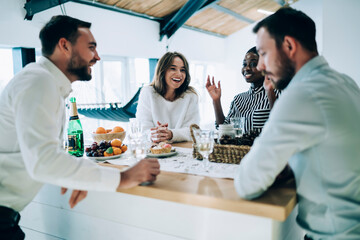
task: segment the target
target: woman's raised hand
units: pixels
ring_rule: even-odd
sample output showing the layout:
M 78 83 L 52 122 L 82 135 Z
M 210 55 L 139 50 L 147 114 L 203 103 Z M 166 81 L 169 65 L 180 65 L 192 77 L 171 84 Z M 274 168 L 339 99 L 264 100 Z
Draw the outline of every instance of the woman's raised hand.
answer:
M 216 86 L 215 81 L 213 76 L 212 79 L 212 83 L 210 80 L 210 76 L 207 77 L 206 88 L 210 96 L 213 100 L 214 101 L 218 101 L 221 97 L 221 88 L 220 81 L 218 82 L 218 86 Z
M 269 79 L 267 75 L 265 75 L 263 85 L 264 88 L 269 101 L 269 105 L 271 110 L 273 106 L 275 101 L 276 101 L 276 96 L 274 90 L 274 86 L 273 82 Z
M 273 82 L 269 79 L 267 75 L 265 75 L 263 85 L 265 89 L 266 92 L 272 92 L 274 91 L 274 87 Z

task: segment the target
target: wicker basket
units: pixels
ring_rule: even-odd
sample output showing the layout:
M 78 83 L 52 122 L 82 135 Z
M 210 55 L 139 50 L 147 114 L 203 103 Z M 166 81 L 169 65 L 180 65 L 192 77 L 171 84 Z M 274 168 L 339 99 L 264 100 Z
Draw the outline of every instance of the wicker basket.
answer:
M 213 151 L 209 156 L 209 161 L 211 162 L 222 163 L 239 164 L 241 160 L 250 150 L 250 146 L 242 145 L 225 145 L 215 144 L 214 147 Z M 191 136 L 193 140 L 194 144 L 193 145 L 193 157 L 202 161 L 203 157 L 197 150 L 196 145 L 196 140 L 194 134 L 194 129 L 200 129 L 198 125 L 194 124 L 190 126 L 190 128 Z
M 114 139 L 120 139 L 122 142 L 125 139 L 126 133 L 125 131 L 121 132 L 111 133 L 100 134 L 92 133 L 92 136 L 94 141 L 99 143 L 100 142 L 103 140 L 108 141 L 110 141 Z

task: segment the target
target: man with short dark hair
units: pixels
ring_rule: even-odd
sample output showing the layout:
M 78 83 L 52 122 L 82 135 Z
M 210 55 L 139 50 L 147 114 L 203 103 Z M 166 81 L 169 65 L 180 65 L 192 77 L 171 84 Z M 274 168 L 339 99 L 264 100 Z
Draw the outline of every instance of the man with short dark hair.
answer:
M 102 167 L 85 158 L 76 158 L 65 152 L 62 148 L 63 125 L 65 121 L 65 100 L 71 91 L 71 83 L 81 79 L 87 81 L 91 79 L 91 67 L 100 59 L 96 49 L 96 42 L 89 28 L 91 24 L 66 16 L 54 16 L 41 31 L 40 38 L 43 46 L 42 51 L 44 56 L 36 63 L 29 64 L 12 79 L 0 95 L 0 110 L 1 114 L 0 127 L 0 239 L 24 239 L 24 234 L 18 226 L 20 217 L 19 213 L 34 197 L 44 183 L 48 183 L 74 189 L 69 202 L 72 208 L 87 195 L 85 190 L 108 191 L 118 191 L 123 188 L 129 188 L 146 181 L 154 181 L 160 172 L 158 160 L 154 159 L 146 159 L 124 172 L 114 168 Z
M 349 77 L 330 68 L 325 59 L 318 55 L 315 39 L 315 24 L 308 16 L 301 12 L 290 8 L 282 8 L 272 15 L 259 22 L 253 29 L 257 36 L 257 47 L 260 57 L 257 68 L 267 75 L 277 89 L 285 89 L 274 107 L 260 137 L 256 140 L 251 150 L 242 161 L 237 171 L 234 183 L 236 189 L 241 198 L 252 199 L 258 197 L 273 183 L 276 177 L 288 162 L 294 173 L 297 187 L 298 205 L 298 211 L 297 222 L 307 233 L 306 239 L 360 239 L 360 166 L 359 162 L 360 152 L 360 90 L 356 83 Z

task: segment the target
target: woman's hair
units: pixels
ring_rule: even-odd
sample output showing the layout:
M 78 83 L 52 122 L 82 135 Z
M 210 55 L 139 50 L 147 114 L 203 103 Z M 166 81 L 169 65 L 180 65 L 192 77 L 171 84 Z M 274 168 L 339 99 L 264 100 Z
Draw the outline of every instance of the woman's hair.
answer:
M 185 57 L 181 53 L 175 52 L 167 52 L 166 54 L 162 56 L 157 65 L 156 68 L 155 74 L 152 82 L 150 85 L 154 88 L 157 93 L 164 97 L 167 91 L 167 86 L 165 78 L 166 71 L 169 69 L 172 64 L 175 57 L 179 57 L 184 63 L 184 67 L 186 75 L 185 79 L 183 83 L 180 87 L 175 90 L 175 100 L 179 98 L 187 91 L 188 91 L 192 92 L 196 94 L 196 92 L 194 88 L 190 86 L 189 86 L 191 78 L 189 72 L 189 65 Z
M 253 47 L 246 52 L 246 54 L 251 53 L 253 53 L 257 55 L 258 57 L 259 55 L 257 51 L 255 46 Z

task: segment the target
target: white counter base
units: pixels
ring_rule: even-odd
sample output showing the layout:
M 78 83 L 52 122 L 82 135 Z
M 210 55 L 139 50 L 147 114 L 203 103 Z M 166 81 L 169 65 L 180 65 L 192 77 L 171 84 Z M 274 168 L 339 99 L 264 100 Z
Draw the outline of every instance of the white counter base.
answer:
M 304 235 L 294 222 L 297 207 L 284 223 L 267 218 L 225 211 L 182 204 L 121 193 L 89 192 L 88 196 L 73 209 L 69 208 L 68 202 L 70 195 L 70 191 L 64 196 L 60 195 L 60 187 L 49 185 L 45 185 L 33 201 L 21 213 L 21 220 L 20 225 L 29 232 L 28 236 L 44 234 L 41 239 L 56 239 L 97 240 L 107 239 L 138 240 L 148 239 L 169 240 L 188 239 L 211 240 L 224 239 L 228 240 L 237 239 L 255 240 L 272 239 L 302 239 Z

